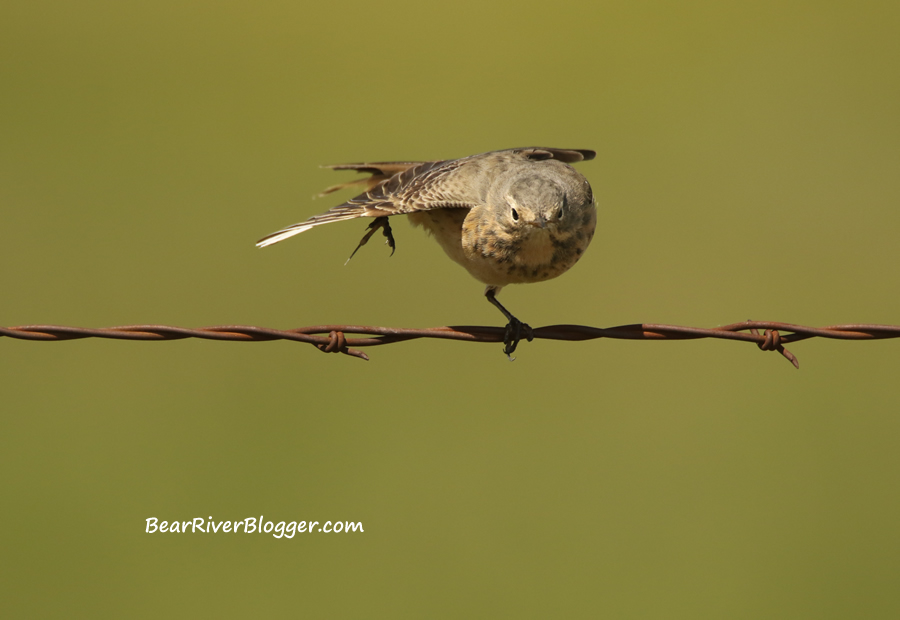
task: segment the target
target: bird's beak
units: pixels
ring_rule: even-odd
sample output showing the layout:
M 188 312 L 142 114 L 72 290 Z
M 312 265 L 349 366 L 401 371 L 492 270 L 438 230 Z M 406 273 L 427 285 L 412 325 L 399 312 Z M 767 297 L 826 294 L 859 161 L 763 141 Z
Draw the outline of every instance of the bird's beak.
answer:
M 528 225 L 538 228 L 544 228 L 546 225 L 546 220 L 542 216 L 538 215 L 535 219 L 527 222 Z

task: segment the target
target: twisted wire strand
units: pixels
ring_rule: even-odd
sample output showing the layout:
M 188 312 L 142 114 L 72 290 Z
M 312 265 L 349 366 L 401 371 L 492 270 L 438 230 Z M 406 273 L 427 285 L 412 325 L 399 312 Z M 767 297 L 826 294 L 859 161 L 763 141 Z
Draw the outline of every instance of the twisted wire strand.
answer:
M 355 347 L 371 347 L 422 338 L 431 338 L 488 343 L 503 342 L 505 330 L 499 327 L 479 326 L 452 326 L 420 329 L 349 325 L 321 325 L 282 330 L 252 326 L 230 325 L 190 328 L 156 325 L 135 325 L 104 328 L 88 328 L 47 325 L 25 325 L 0 329 L 0 337 L 39 341 L 56 341 L 93 338 L 151 341 L 178 340 L 189 338 L 243 342 L 287 340 L 311 344 L 323 352 L 341 353 L 368 360 L 369 356 Z M 854 324 L 836 325 L 818 328 L 779 322 L 745 321 L 713 328 L 700 328 L 658 324 L 631 324 L 605 328 L 577 325 L 553 325 L 533 329 L 535 339 L 581 341 L 602 338 L 637 340 L 686 340 L 708 338 L 753 342 L 763 351 L 778 351 L 798 369 L 798 359 L 785 348 L 785 344 L 817 337 L 844 340 L 874 340 L 900 337 L 900 326 L 890 325 Z M 347 338 L 346 333 L 361 336 Z

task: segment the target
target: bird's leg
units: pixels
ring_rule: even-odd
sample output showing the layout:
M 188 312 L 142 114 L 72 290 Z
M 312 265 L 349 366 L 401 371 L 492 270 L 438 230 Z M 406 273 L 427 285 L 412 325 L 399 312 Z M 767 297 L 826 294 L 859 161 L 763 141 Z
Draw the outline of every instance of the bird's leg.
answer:
M 496 298 L 497 288 L 488 286 L 485 291 L 485 295 L 489 302 L 499 309 L 509 321 L 505 328 L 504 341 L 504 352 L 512 361 L 511 355 L 515 350 L 523 334 L 529 342 L 533 340 L 533 329 L 527 324 L 522 322 L 510 313 Z
M 375 218 L 370 224 L 367 229 L 368 231 L 363 237 L 356 248 L 344 264 L 347 264 L 361 247 L 366 244 L 371 237 L 379 228 L 383 228 L 383 233 L 387 240 L 387 243 L 391 249 L 391 257 L 396 247 L 388 217 L 386 216 L 381 216 Z

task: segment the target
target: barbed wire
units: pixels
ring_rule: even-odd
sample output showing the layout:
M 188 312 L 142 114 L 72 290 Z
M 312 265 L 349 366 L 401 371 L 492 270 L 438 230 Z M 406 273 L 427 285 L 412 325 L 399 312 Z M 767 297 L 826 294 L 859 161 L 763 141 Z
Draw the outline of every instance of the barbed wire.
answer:
M 37 341 L 58 341 L 91 338 L 156 341 L 196 338 L 226 341 L 251 342 L 287 340 L 311 344 L 323 352 L 341 353 L 368 360 L 368 356 L 356 347 L 372 347 L 423 338 L 432 338 L 487 343 L 504 342 L 505 328 L 484 326 L 453 326 L 421 329 L 347 325 L 321 325 L 282 330 L 252 326 L 232 325 L 213 326 L 194 329 L 160 325 L 137 325 L 102 328 L 86 328 L 49 325 L 27 325 L 0 329 L 0 336 Z M 699 328 L 657 324 L 633 324 L 604 328 L 576 325 L 553 325 L 533 329 L 533 338 L 538 339 L 580 341 L 602 338 L 637 340 L 687 340 L 707 338 L 752 342 L 765 351 L 778 351 L 798 369 L 798 360 L 783 345 L 815 337 L 845 340 L 874 340 L 900 337 L 900 326 L 890 325 L 855 324 L 839 325 L 818 328 L 779 322 L 745 321 L 713 328 Z M 348 338 L 346 334 L 365 336 Z

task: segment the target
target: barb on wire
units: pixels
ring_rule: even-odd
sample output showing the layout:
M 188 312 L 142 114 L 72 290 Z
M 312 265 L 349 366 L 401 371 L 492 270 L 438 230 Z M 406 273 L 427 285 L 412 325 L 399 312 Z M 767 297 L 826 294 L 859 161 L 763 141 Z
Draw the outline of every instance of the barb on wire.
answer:
M 483 326 L 456 326 L 419 329 L 345 325 L 321 325 L 282 330 L 250 326 L 228 325 L 192 329 L 158 325 L 138 325 L 103 328 L 86 328 L 46 325 L 27 325 L 0 329 L 0 337 L 42 341 L 60 341 L 95 337 L 130 340 L 176 340 L 190 338 L 249 342 L 288 340 L 312 344 L 323 352 L 342 353 L 367 360 L 369 356 L 355 347 L 371 347 L 422 338 L 432 338 L 489 343 L 504 342 L 504 328 Z M 753 342 L 763 351 L 778 351 L 798 369 L 800 365 L 795 357 L 783 345 L 815 337 L 846 340 L 868 340 L 900 337 L 900 326 L 890 325 L 850 324 L 817 328 L 778 322 L 746 321 L 714 328 L 698 328 L 656 324 L 634 324 L 605 328 L 576 325 L 554 325 L 533 329 L 535 339 L 579 341 L 603 338 L 641 340 L 684 340 L 708 338 Z M 361 336 L 347 338 L 346 333 Z

